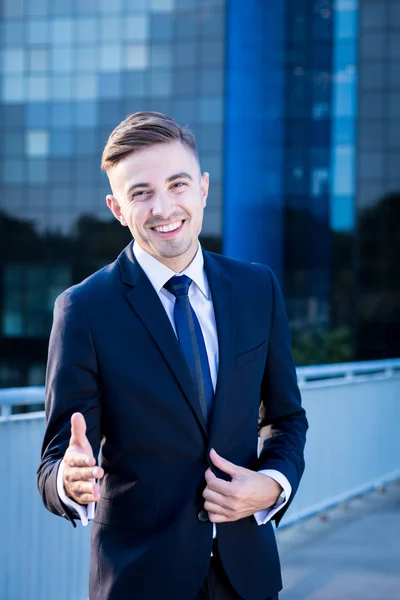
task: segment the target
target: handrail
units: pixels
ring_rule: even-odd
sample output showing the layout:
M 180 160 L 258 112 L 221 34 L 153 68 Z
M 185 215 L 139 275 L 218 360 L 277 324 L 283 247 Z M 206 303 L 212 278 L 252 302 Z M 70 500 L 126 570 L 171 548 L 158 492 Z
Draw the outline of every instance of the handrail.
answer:
M 330 364 L 300 367 L 297 368 L 297 375 L 299 384 L 302 388 L 309 384 L 321 383 L 325 381 L 329 383 L 336 380 L 347 382 L 355 380 L 359 378 L 400 375 L 400 358 L 371 361 Z M 0 415 L 4 417 L 10 416 L 12 411 L 12 406 L 27 406 L 37 404 L 44 404 L 45 394 L 45 386 L 33 386 L 31 387 L 23 387 L 0 389 Z
M 400 358 L 390 359 L 331 364 L 300 367 L 297 368 L 297 375 L 299 384 L 303 386 L 308 383 L 314 382 L 329 381 L 333 379 L 343 379 L 348 382 L 359 377 L 393 376 L 395 374 L 400 374 Z

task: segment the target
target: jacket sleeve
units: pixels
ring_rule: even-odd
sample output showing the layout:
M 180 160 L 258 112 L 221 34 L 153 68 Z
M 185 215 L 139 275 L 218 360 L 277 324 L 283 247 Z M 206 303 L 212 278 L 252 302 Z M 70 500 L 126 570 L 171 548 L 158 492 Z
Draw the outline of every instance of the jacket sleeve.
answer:
M 45 402 L 46 424 L 41 456 L 41 462 L 37 471 L 38 479 L 38 488 L 46 508 L 51 512 L 69 519 L 75 526 L 74 519 L 79 518 L 73 510 L 61 502 L 57 492 L 57 474 L 59 465 L 69 444 L 71 415 L 75 412 L 81 412 L 86 420 L 87 428 L 87 436 L 93 450 L 94 456 L 98 456 L 101 438 L 101 391 L 95 350 L 87 318 L 84 309 L 82 299 L 72 288 L 58 297 L 55 304 L 53 325 L 50 337 L 46 378 L 46 397 Z
M 283 474 L 288 480 L 292 488 L 292 492 L 289 502 L 274 517 L 277 526 L 293 500 L 305 467 L 304 458 L 304 449 L 308 424 L 301 402 L 301 397 L 297 382 L 297 375 L 291 349 L 291 336 L 283 297 L 276 277 L 268 267 L 268 272 L 272 288 L 272 310 L 269 343 L 266 362 L 261 391 L 261 417 L 259 428 L 269 426 L 272 433 L 264 441 L 258 460 L 258 470 L 267 469 L 273 469 Z

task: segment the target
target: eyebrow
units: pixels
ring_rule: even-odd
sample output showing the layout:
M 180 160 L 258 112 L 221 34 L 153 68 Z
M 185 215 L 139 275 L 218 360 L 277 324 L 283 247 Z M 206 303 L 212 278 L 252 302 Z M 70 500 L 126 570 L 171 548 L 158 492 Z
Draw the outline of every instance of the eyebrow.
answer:
M 166 182 L 169 183 L 176 179 L 183 178 L 189 179 L 189 180 L 193 181 L 192 177 L 189 173 L 185 172 L 179 172 L 179 173 L 172 175 L 166 179 Z M 136 183 L 131 186 L 128 190 L 128 195 L 133 191 L 138 188 L 147 188 L 151 187 L 151 183 Z

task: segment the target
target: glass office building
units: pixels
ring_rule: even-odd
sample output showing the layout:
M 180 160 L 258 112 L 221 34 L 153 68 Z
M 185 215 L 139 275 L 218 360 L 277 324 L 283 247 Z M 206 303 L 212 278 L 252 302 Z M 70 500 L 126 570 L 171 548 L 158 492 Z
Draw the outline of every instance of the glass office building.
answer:
M 130 239 L 126 228 L 120 227 L 106 207 L 107 179 L 100 171 L 100 155 L 111 129 L 128 114 L 140 110 L 155 110 L 172 114 L 182 125 L 190 125 L 196 136 L 203 170 L 210 172 L 211 185 L 202 238 L 205 248 L 273 266 L 284 288 L 297 363 L 383 358 L 399 354 L 399 213 L 400 0 L 287 0 L 275 3 L 253 0 L 1 0 L 0 117 L 1 121 L 0 276 L 0 387 L 42 384 L 54 299 L 64 289 L 114 259 Z

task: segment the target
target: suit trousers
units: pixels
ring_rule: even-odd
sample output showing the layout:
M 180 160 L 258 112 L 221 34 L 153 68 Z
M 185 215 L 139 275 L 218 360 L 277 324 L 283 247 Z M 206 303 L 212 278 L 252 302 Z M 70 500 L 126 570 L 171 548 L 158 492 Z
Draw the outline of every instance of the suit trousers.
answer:
M 235 590 L 231 584 L 226 574 L 219 556 L 216 540 L 214 540 L 213 547 L 213 553 L 207 575 L 205 580 L 195 599 L 196 600 L 244 600 Z M 264 600 L 279 600 L 278 596 L 267 598 Z

